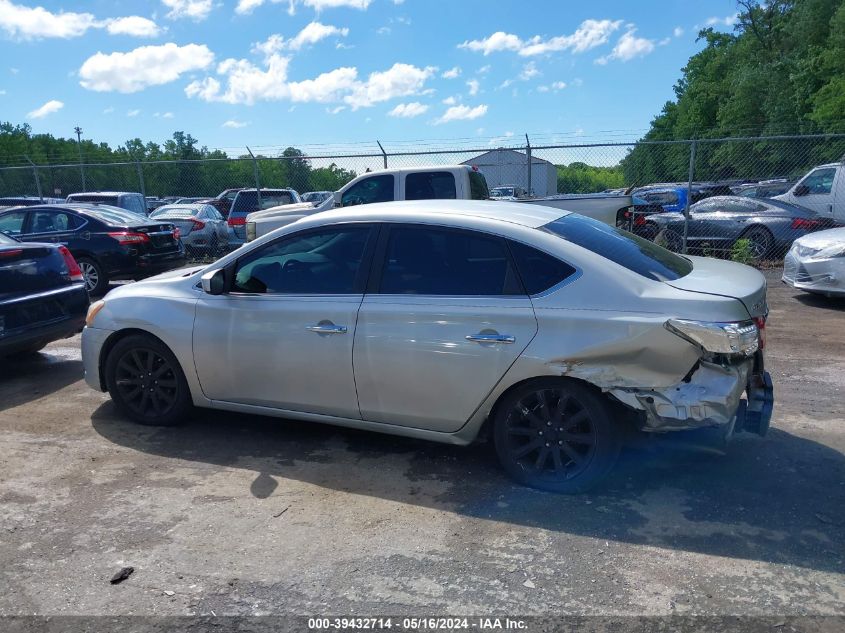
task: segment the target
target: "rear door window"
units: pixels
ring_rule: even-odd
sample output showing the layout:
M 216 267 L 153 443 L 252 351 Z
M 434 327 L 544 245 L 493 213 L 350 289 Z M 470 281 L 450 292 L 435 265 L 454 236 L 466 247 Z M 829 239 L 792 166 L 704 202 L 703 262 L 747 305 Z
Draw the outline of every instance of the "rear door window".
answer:
M 595 253 L 646 278 L 657 281 L 669 281 L 681 278 L 692 271 L 692 265 L 690 261 L 655 244 L 623 230 L 577 214 L 569 214 L 544 226 L 543 229 L 570 242 Z
M 523 285 L 529 295 L 539 294 L 559 284 L 577 272 L 574 267 L 552 256 L 533 248 L 517 242 L 509 241 L 509 246 L 514 258 Z
M 394 201 L 394 176 L 391 174 L 382 174 L 366 178 L 358 182 L 343 193 L 341 202 L 341 206 L 353 206 L 363 204 Z
M 405 199 L 410 200 L 441 199 L 453 199 L 457 198 L 455 178 L 451 172 L 422 172 L 407 174 L 405 184 Z
M 472 170 L 468 172 L 469 174 L 469 178 L 471 199 L 476 200 L 485 200 L 490 198 L 490 195 L 486 179 L 482 173 Z
M 391 228 L 379 289 L 380 294 L 446 295 L 459 296 L 494 296 L 524 294 L 511 264 L 505 241 L 500 238 L 473 231 L 398 225 Z
M 29 233 L 36 234 L 65 232 L 73 230 L 77 225 L 75 216 L 63 212 L 48 210 L 32 211 Z

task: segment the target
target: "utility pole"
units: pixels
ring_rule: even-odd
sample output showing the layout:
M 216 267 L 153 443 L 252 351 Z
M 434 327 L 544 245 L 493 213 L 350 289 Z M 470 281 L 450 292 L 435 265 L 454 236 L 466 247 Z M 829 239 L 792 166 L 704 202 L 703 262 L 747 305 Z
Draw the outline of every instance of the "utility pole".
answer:
M 81 137 L 82 131 L 81 127 L 77 126 L 74 129 L 77 135 L 78 142 L 79 156 L 79 160 L 83 192 L 87 191 L 86 182 L 81 144 Z

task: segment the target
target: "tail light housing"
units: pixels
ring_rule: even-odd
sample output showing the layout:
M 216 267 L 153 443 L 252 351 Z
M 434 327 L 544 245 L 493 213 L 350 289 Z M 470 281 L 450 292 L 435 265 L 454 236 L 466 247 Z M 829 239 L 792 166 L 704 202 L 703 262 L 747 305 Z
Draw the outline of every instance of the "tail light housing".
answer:
M 0 250 L 0 258 L 6 258 L 10 259 L 14 257 L 17 257 L 23 254 L 23 249 L 12 249 L 10 250 Z
M 675 319 L 669 319 L 665 324 L 666 329 L 673 333 L 698 346 L 707 352 L 720 354 L 752 356 L 761 346 L 761 334 L 755 321 L 731 322 L 709 322 Z
M 149 236 L 143 233 L 127 231 L 122 231 L 120 232 L 109 232 L 108 235 L 112 238 L 116 240 L 122 245 L 132 245 L 151 242 Z
M 205 223 L 202 221 L 194 217 L 189 218 L 192 222 L 192 230 L 201 230 L 205 227 Z
M 803 230 L 812 231 L 817 229 L 820 227 L 820 223 L 816 220 L 801 218 L 794 218 L 790 227 L 794 230 Z
M 760 316 L 752 318 L 757 327 L 759 336 L 759 349 L 764 349 L 766 344 L 766 332 L 765 330 L 767 318 L 766 316 Z
M 78 264 L 67 247 L 62 245 L 58 247 L 68 269 L 68 273 L 71 281 L 84 281 L 84 276 Z
M 246 223 L 246 216 L 234 217 L 230 216 L 227 221 L 228 225 L 232 227 L 237 226 L 244 226 Z

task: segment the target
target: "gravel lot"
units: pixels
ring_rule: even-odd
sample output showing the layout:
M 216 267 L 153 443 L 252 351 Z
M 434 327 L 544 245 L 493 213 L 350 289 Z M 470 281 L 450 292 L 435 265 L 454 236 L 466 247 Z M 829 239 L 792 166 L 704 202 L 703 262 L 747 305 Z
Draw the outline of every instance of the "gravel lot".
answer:
M 501 474 L 489 444 L 458 448 L 317 425 L 206 411 L 181 428 L 141 428 L 118 417 L 107 397 L 83 384 L 78 337 L 53 344 L 31 363 L 0 362 L 0 614 L 406 614 L 505 613 L 528 614 L 845 614 L 845 303 L 797 293 L 779 283 L 779 271 L 770 271 L 768 363 L 776 384 L 776 410 L 769 437 L 739 436 L 725 449 L 708 434 L 639 439 L 625 451 L 620 467 L 597 493 L 566 498 L 517 487 Z M 110 585 L 110 576 L 127 564 L 136 570 L 123 584 Z

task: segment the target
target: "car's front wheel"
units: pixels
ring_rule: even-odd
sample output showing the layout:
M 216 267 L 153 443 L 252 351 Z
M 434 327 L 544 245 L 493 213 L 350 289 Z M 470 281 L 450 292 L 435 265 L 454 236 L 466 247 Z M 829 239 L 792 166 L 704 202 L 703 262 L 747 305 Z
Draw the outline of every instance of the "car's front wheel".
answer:
M 500 462 L 509 475 L 520 483 L 540 489 L 569 494 L 583 492 L 594 486 L 607 475 L 617 461 L 621 446 L 621 430 L 611 418 L 608 403 L 587 386 L 572 380 L 545 378 L 527 382 L 506 395 L 496 408 L 493 421 L 495 446 Z
M 161 341 L 149 335 L 132 335 L 118 341 L 110 351 L 106 359 L 105 374 L 107 388 L 117 408 L 128 417 L 141 424 L 165 426 L 175 425 L 185 417 L 192 407 L 190 392 L 183 372 L 175 356 Z

